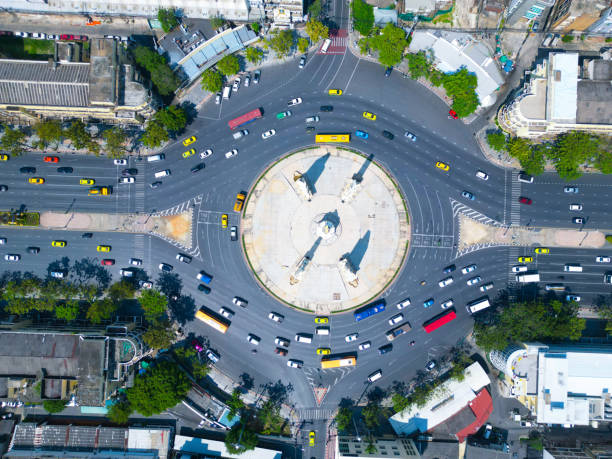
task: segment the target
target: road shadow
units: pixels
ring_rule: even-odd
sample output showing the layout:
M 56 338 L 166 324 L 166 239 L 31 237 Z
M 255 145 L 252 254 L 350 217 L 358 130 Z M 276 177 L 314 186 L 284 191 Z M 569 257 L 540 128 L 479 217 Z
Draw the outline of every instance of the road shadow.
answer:
M 73 266 L 72 271 L 77 279 L 81 284 L 94 280 L 100 290 L 105 290 L 110 284 L 112 277 L 108 271 L 100 263 L 98 259 L 87 258 L 83 258 L 80 260 L 75 261 Z
M 174 273 L 168 273 L 162 272 L 159 276 L 156 282 L 155 282 L 161 292 L 165 295 L 169 297 L 176 296 L 180 295 L 182 288 L 182 282 L 178 274 Z
M 316 192 L 316 183 L 324 171 L 326 163 L 330 157 L 330 153 L 326 153 L 326 154 L 317 159 L 313 163 L 309 168 L 303 175 L 306 179 L 310 187 L 313 194 L 317 193 Z
M 193 320 L 196 312 L 195 300 L 190 296 L 181 296 L 175 301 L 169 301 L 169 308 L 171 315 L 172 319 L 177 321 L 180 325 L 184 325 L 188 322 Z
M 369 229 L 357 242 L 350 253 L 346 254 L 345 256 L 349 261 L 351 265 L 356 269 L 354 270 L 359 270 L 360 265 L 367 250 L 369 245 L 370 233 Z

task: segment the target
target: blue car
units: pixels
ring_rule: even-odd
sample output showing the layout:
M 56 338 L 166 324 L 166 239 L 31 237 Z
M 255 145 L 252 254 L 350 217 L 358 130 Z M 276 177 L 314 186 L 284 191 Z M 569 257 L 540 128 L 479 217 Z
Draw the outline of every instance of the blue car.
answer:
M 360 130 L 356 130 L 356 136 L 360 137 L 364 139 L 367 139 L 369 136 L 370 135 L 366 132 Z
M 426 309 L 434 304 L 434 300 L 435 299 L 431 298 L 427 300 L 423 303 L 423 304 Z

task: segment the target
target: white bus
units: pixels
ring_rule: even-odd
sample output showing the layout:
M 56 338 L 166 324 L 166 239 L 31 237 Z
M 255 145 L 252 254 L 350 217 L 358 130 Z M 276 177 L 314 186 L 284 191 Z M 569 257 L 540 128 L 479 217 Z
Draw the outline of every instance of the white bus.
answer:
M 487 308 L 490 307 L 490 303 L 487 296 L 473 301 L 469 303 L 468 304 L 466 309 L 470 314 L 474 314 Z
M 325 40 L 321 48 L 321 53 L 326 53 L 328 49 L 331 44 L 332 40 L 328 38 L 328 39 Z

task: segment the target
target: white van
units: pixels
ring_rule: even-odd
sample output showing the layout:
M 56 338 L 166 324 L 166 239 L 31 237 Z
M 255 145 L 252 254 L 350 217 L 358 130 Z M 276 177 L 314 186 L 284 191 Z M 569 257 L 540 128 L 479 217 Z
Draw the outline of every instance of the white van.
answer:
M 316 327 L 316 334 L 319 335 L 328 335 L 330 334 L 330 330 L 329 327 L 320 326 L 322 327 Z
M 368 376 L 368 380 L 371 384 L 372 383 L 376 381 L 382 377 L 382 372 L 381 370 L 377 370 L 377 371 L 373 373 Z
M 249 134 L 249 131 L 245 129 L 244 130 L 240 130 L 234 133 L 233 134 L 233 138 L 237 140 L 238 139 Z
M 328 38 L 324 41 L 324 42 L 320 50 L 322 54 L 325 54 L 330 46 L 332 42 L 332 40 Z
M 231 92 L 231 87 L 229 86 L 225 86 L 223 90 L 223 99 L 227 100 L 230 98 Z
M 171 175 L 171 171 L 169 170 L 161 170 L 163 171 L 159 171 L 154 174 L 155 178 L 160 178 L 165 177 Z
M 147 158 L 147 162 L 155 162 L 160 161 L 165 159 L 165 155 L 162 153 L 163 154 L 159 154 L 148 156 Z
M 312 341 L 312 339 L 311 335 L 308 335 L 299 333 L 295 335 L 295 341 L 303 343 L 308 343 L 309 345 Z
M 582 272 L 583 270 L 580 264 L 566 264 L 564 267 L 564 271 L 567 272 Z

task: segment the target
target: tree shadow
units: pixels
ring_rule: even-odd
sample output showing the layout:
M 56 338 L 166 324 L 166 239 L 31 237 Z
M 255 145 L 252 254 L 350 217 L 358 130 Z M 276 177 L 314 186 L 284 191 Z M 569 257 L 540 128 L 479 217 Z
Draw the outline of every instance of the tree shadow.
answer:
M 54 261 L 49 263 L 48 268 L 47 266 L 48 277 L 51 277 L 51 271 L 69 271 L 70 267 L 70 260 L 68 257 L 64 257 L 59 260 Z
M 251 390 L 254 386 L 254 378 L 249 374 L 245 372 L 240 375 L 240 384 L 242 388 L 246 391 Z
M 383 389 L 378 386 L 375 387 L 375 388 L 369 391 L 366 395 L 368 401 L 375 403 L 379 403 L 383 400 L 386 395 L 386 393 Z
M 195 315 L 196 309 L 195 304 L 195 300 L 190 296 L 180 296 L 177 301 L 169 301 L 169 308 L 171 315 L 172 319 L 177 321 L 179 324 L 184 325 L 193 319 Z
M 326 163 L 330 156 L 330 153 L 326 153 L 326 154 L 314 161 L 307 171 L 302 175 L 307 178 L 307 182 L 311 188 L 312 193 L 315 194 L 316 192 L 316 183 L 322 174 L 325 168 Z
M 350 253 L 346 254 L 345 256 L 356 270 L 359 270 L 360 265 L 367 250 L 369 245 L 370 233 L 369 229 L 357 242 Z
M 191 124 L 196 117 L 197 119 L 198 112 L 196 106 L 193 102 L 188 101 L 184 101 L 180 106 L 184 109 L 187 116 L 187 124 Z
M 182 287 L 182 282 L 178 274 L 174 273 L 168 273 L 163 272 L 159 276 L 156 282 L 156 284 L 160 291 L 169 297 L 176 295 L 180 295 Z
M 285 385 L 280 379 L 276 383 L 272 384 L 269 383 L 265 386 L 268 397 L 271 402 L 279 405 L 285 402 L 294 389 L 292 384 Z
M 110 285 L 111 280 L 111 276 L 107 269 L 103 268 L 99 263 L 95 263 L 93 258 L 82 258 L 81 260 L 75 261 L 72 270 L 77 279 L 81 283 L 87 283 L 93 279 L 102 291 Z
M 345 397 L 340 400 L 339 405 L 340 408 L 352 408 L 354 405 L 354 401 L 350 398 Z

